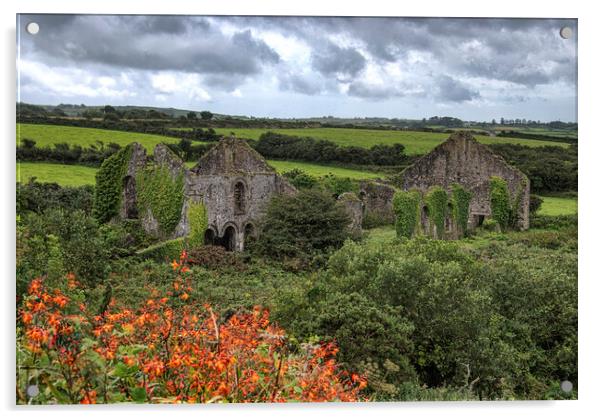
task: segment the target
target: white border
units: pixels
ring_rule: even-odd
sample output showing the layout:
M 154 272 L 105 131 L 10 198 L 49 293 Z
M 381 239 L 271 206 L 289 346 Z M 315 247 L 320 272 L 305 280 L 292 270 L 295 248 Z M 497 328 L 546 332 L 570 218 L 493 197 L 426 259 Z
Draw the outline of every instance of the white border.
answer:
M 599 78 L 602 73 L 600 66 L 601 17 L 593 2 L 563 1 L 527 2 L 523 0 L 501 0 L 497 3 L 470 0 L 400 2 L 373 0 L 360 2 L 313 0 L 286 2 L 282 0 L 242 0 L 198 1 L 172 0 L 164 2 L 104 0 L 86 4 L 82 1 L 5 0 L 0 3 L 3 41 L 3 64 L 0 68 L 3 84 L 0 114 L 4 136 L 0 142 L 3 164 L 1 168 L 3 237 L 2 245 L 4 298 L 2 322 L 4 340 L 0 347 L 4 366 L 0 394 L 4 416 L 78 418 L 82 416 L 106 418 L 108 414 L 125 412 L 130 414 L 143 413 L 148 417 L 207 415 L 221 418 L 242 415 L 249 418 L 263 418 L 267 415 L 294 417 L 317 416 L 340 417 L 357 417 L 366 415 L 394 417 L 443 416 L 447 418 L 468 418 L 522 416 L 544 416 L 548 418 L 588 417 L 602 410 L 597 404 L 600 392 L 601 373 L 600 360 L 602 352 L 599 323 L 602 318 L 600 296 L 602 278 L 598 274 L 596 262 L 600 259 L 601 186 L 602 133 L 599 106 L 602 95 Z M 579 402 L 510 402 L 400 403 L 351 405 L 243 406 L 109 406 L 93 408 L 69 407 L 47 407 L 32 409 L 14 408 L 14 257 L 15 132 L 15 13 L 50 13 L 211 14 L 281 15 L 416 16 L 523 17 L 579 18 L 579 123 L 580 127 L 579 212 L 580 219 L 579 282 Z

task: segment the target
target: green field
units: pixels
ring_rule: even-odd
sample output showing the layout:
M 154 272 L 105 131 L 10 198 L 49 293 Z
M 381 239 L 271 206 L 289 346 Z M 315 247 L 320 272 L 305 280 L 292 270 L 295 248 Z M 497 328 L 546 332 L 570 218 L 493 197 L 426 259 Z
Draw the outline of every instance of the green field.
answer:
M 57 183 L 63 186 L 79 186 L 95 183 L 95 175 L 97 168 L 85 166 L 35 162 L 25 162 L 21 163 L 17 163 L 17 181 L 26 182 L 32 177 L 36 177 L 39 182 L 52 182 Z M 346 177 L 353 179 L 372 179 L 382 177 L 375 173 L 335 167 L 324 166 L 299 162 L 269 160 L 268 163 L 272 166 L 280 173 L 292 170 L 298 168 L 314 176 L 323 176 L 331 173 L 337 176 Z M 191 168 L 197 162 L 189 162 L 185 164 Z
M 537 214 L 554 216 L 559 215 L 565 215 L 576 214 L 578 210 L 578 202 L 576 198 L 547 197 L 543 197 L 543 202 Z
M 88 147 L 94 145 L 98 146 L 97 142 L 100 141 L 106 145 L 111 142 L 124 146 L 132 142 L 138 142 L 150 151 L 158 144 L 163 142 L 168 143 L 179 142 L 177 138 L 148 134 L 130 132 L 99 129 L 52 125 L 28 124 L 17 124 L 17 146 L 24 139 L 30 139 L 36 141 L 36 146 L 40 147 L 51 146 L 57 143 L 67 143 L 71 145 L 79 145 L 83 147 Z
M 356 146 L 368 148 L 378 144 L 390 144 L 399 143 L 405 145 L 407 154 L 425 154 L 448 138 L 450 134 L 413 131 L 395 131 L 360 129 L 336 128 L 277 129 L 251 128 L 247 129 L 231 128 L 219 128 L 215 131 L 223 135 L 229 135 L 232 131 L 237 136 L 243 138 L 258 139 L 263 132 L 271 131 L 296 136 L 302 136 L 328 140 L 344 146 Z M 550 141 L 480 136 L 475 136 L 478 141 L 485 144 L 510 143 L 535 147 L 548 145 L 568 147 L 568 144 Z
M 18 182 L 26 182 L 32 177 L 36 177 L 39 182 L 57 183 L 63 186 L 81 186 L 95 183 L 95 174 L 98 168 L 84 166 L 47 163 L 33 163 L 26 162 L 22 163 L 17 163 L 17 172 L 16 177 Z

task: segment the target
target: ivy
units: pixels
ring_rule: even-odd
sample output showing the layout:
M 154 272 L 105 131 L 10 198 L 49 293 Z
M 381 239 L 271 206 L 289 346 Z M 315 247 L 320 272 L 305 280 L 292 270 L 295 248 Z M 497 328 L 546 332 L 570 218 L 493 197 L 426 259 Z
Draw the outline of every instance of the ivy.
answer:
M 143 214 L 150 210 L 153 216 L 158 222 L 162 235 L 168 235 L 172 233 L 178 224 L 181 218 L 181 212 L 184 201 L 184 177 L 183 173 L 179 173 L 174 180 L 166 166 L 160 165 L 158 166 L 152 166 L 138 172 L 136 179 L 138 204 Z
M 504 230 L 509 226 L 511 219 L 512 211 L 507 183 L 504 179 L 497 177 L 491 177 L 490 182 L 490 195 L 491 213 L 492 217 L 499 225 L 502 230 Z
M 527 179 L 523 178 L 519 184 L 519 188 L 513 200 L 510 215 L 510 225 L 514 228 L 518 228 L 519 214 L 521 209 L 522 199 L 524 193 L 527 187 Z
M 435 230 L 434 234 L 439 239 L 443 238 L 447 208 L 448 198 L 446 191 L 441 186 L 432 187 L 425 196 L 425 202 L 428 210 L 428 214 L 431 230 L 434 226 Z
M 469 209 L 472 194 L 458 184 L 453 184 L 451 193 L 452 213 L 451 215 L 456 224 L 460 228 L 462 235 L 466 235 L 468 227 Z
M 206 208 L 202 202 L 194 202 L 190 201 L 187 211 L 187 216 L 190 229 L 188 237 L 188 242 L 191 247 L 195 247 L 204 244 L 204 234 L 208 225 L 208 218 Z
M 409 238 L 413 236 L 420 222 L 420 209 L 421 195 L 419 191 L 413 190 L 409 191 L 400 191 L 396 192 L 393 198 L 393 209 L 396 215 L 395 225 L 398 238 L 399 237 L 405 237 Z
M 121 204 L 123 188 L 123 179 L 126 175 L 133 148 L 130 144 L 110 157 L 104 160 L 100 168 L 96 174 L 96 186 L 95 190 L 93 214 L 98 221 L 104 223 L 109 221 L 119 214 L 119 209 Z

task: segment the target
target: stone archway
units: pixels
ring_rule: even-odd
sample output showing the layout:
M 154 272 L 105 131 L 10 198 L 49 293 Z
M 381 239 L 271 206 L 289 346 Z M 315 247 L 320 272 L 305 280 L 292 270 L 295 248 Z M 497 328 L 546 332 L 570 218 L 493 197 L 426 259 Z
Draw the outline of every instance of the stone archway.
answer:
M 216 242 L 216 235 L 215 231 L 211 228 L 209 228 L 205 231 L 204 236 L 204 244 L 207 245 L 214 245 Z
M 235 251 L 236 249 L 236 230 L 233 225 L 228 225 L 230 226 L 227 226 L 221 239 L 222 246 L 224 246 L 227 252 L 228 251 Z

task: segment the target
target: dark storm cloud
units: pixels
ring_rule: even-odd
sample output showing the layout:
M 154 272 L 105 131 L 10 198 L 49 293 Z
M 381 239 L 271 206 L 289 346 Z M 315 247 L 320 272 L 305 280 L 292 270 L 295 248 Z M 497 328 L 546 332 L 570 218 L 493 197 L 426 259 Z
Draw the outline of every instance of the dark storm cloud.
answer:
M 339 73 L 351 76 L 357 76 L 364 68 L 366 64 L 366 60 L 361 53 L 352 48 L 342 48 L 330 42 L 326 48 L 315 51 L 312 55 L 312 65 L 315 70 L 325 75 L 335 75 Z
M 441 100 L 452 102 L 464 102 L 479 98 L 480 96 L 479 92 L 471 89 L 459 81 L 445 75 L 439 77 L 437 81 L 439 93 L 438 96 Z
M 309 78 L 305 76 L 297 74 L 287 74 L 282 76 L 279 81 L 279 88 L 285 91 L 289 90 L 294 92 L 308 95 L 312 95 L 320 93 L 323 89 L 320 83 L 314 78 Z
M 26 18 L 41 22 L 40 36 L 29 36 L 22 32 L 23 52 L 43 57 L 44 61 L 58 65 L 90 63 L 130 69 L 155 70 L 169 70 L 200 73 L 240 75 L 258 74 L 264 65 L 273 64 L 279 61 L 279 55 L 263 41 L 254 37 L 249 29 L 237 31 L 231 35 L 226 34 L 203 18 L 163 16 L 79 16 L 60 21 L 51 16 L 27 16 Z

